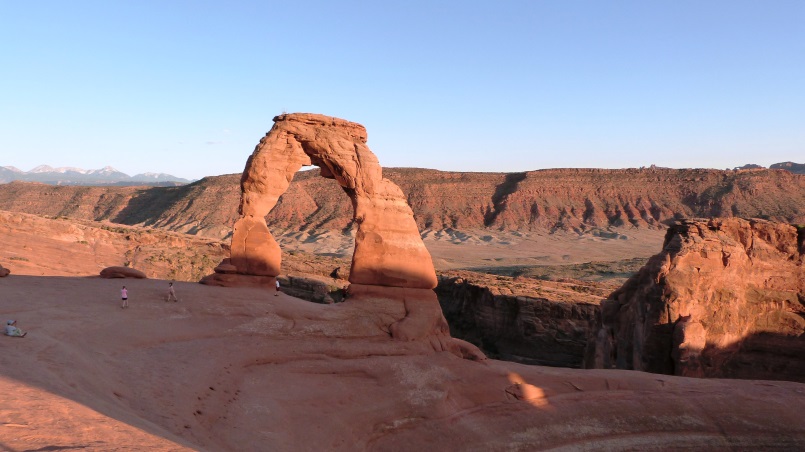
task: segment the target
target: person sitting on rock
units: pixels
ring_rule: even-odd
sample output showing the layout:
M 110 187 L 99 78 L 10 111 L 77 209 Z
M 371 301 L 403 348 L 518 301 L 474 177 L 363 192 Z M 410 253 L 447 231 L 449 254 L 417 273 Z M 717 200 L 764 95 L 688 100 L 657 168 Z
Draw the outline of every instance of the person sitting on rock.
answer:
M 13 337 L 25 337 L 27 333 L 16 327 L 16 320 L 8 320 L 7 325 L 5 331 L 5 335 Z

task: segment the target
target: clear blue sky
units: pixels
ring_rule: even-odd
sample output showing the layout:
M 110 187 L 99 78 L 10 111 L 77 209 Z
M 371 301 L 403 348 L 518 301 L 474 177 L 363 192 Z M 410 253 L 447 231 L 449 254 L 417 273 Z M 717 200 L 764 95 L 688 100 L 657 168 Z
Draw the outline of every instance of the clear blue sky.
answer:
M 0 0 L 0 166 L 12 165 L 27 171 L 39 164 L 94 169 L 109 165 L 129 174 L 151 171 L 192 178 L 242 171 L 246 159 L 280 112 L 316 112 L 359 122 L 368 127 L 369 145 L 384 165 L 467 171 L 517 171 L 562 167 L 629 167 L 650 166 L 727 168 L 748 163 L 805 162 L 805 0 L 724 1 L 404 1 L 304 1 L 34 1 Z

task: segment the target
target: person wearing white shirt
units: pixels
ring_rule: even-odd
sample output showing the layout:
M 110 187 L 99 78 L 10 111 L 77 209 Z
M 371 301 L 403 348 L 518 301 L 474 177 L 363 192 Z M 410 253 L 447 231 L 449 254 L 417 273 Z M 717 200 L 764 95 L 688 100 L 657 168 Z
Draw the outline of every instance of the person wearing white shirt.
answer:
M 23 331 L 16 326 L 16 320 L 8 320 L 5 331 L 5 335 L 13 337 L 25 337 L 27 333 Z

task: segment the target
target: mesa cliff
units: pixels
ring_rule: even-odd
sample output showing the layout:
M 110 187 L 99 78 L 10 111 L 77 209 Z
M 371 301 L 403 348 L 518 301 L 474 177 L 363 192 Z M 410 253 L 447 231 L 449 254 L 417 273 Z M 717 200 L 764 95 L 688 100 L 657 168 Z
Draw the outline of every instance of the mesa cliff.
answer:
M 513 173 L 465 173 L 405 168 L 384 168 L 383 176 L 399 186 L 412 210 L 419 231 L 460 230 L 532 230 L 592 232 L 602 228 L 663 228 L 663 224 L 678 218 L 707 217 L 755 217 L 791 223 L 805 223 L 805 176 L 782 170 L 727 170 L 643 168 L 615 170 L 597 169 L 558 169 Z M 18 182 L 0 185 L 0 209 L 54 217 L 62 216 L 79 219 L 155 227 L 219 239 L 226 238 L 238 216 L 240 174 L 208 177 L 189 185 L 177 187 L 91 187 L 57 186 Z M 320 177 L 317 171 L 299 171 L 265 220 L 274 235 L 301 233 L 311 236 L 328 231 L 353 230 L 350 200 L 337 185 Z
M 601 304 L 601 314 L 587 354 L 587 367 L 631 369 L 684 376 L 805 381 L 805 231 L 800 227 L 760 220 L 727 219 L 682 220 L 668 229 L 662 252 L 651 258 L 645 267 Z

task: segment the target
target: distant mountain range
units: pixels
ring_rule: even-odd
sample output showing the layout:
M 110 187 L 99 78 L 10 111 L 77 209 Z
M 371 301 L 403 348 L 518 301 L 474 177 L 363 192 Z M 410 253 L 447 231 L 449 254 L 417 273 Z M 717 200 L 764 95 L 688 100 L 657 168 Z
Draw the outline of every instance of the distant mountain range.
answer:
M 12 166 L 0 167 L 0 184 L 15 181 L 37 182 L 54 185 L 115 185 L 119 186 L 132 185 L 166 186 L 181 185 L 192 181 L 163 173 L 144 173 L 130 176 L 109 166 L 100 169 L 88 170 L 71 167 L 54 168 L 47 165 L 41 165 L 29 171 L 25 172 Z
M 793 163 L 795 162 L 787 162 L 777 163 L 770 165 L 769 169 L 779 169 L 786 170 L 793 173 L 798 174 L 805 174 L 805 164 Z M 763 166 L 755 164 L 748 164 L 743 166 L 734 168 L 737 169 L 765 169 Z

